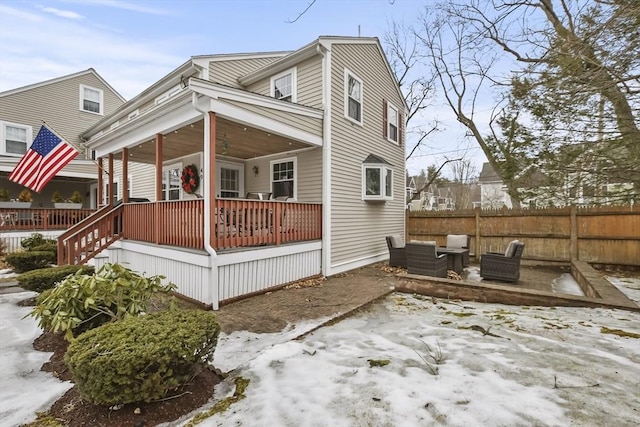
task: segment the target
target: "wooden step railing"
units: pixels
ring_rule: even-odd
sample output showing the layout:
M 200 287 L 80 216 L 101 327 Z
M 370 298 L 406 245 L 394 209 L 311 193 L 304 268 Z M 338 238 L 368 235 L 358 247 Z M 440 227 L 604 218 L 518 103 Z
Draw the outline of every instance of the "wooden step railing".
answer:
M 123 217 L 123 205 L 116 206 L 105 206 L 93 214 L 74 226 L 58 237 L 58 265 L 67 265 L 84 264 L 115 241 L 120 239 L 122 235 Z

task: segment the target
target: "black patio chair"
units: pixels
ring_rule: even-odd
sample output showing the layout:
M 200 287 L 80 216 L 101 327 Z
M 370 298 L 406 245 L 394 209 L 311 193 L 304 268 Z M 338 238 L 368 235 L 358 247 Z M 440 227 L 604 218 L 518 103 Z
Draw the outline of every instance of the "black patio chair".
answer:
M 524 248 L 524 243 L 515 240 L 510 242 L 508 247 L 505 253 L 486 253 L 481 256 L 480 261 L 480 276 L 485 279 L 490 279 L 508 282 L 518 282 L 520 275 L 520 264 L 521 258 Z
M 406 244 L 406 257 L 407 273 L 414 274 L 445 278 L 447 275 L 447 259 L 446 254 L 437 255 L 435 242 L 410 242 Z
M 386 240 L 389 251 L 389 264 L 390 266 L 406 268 L 406 255 L 405 246 L 402 239 L 399 235 L 394 235 L 392 236 L 387 236 Z

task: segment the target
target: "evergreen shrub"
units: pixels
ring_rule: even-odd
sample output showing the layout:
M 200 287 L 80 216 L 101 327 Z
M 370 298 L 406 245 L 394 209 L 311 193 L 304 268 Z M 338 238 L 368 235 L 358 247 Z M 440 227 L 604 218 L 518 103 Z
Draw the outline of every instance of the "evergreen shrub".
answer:
M 43 268 L 54 262 L 55 258 L 55 253 L 48 251 L 29 251 L 25 252 L 16 252 L 8 254 L 5 259 L 7 263 L 11 265 L 15 273 L 23 273 L 29 271 Z
M 53 288 L 55 284 L 66 278 L 66 277 L 79 271 L 83 274 L 94 274 L 94 267 L 83 265 L 66 265 L 64 266 L 53 267 L 34 270 L 24 273 L 18 277 L 19 286 L 24 289 L 40 293 L 47 289 Z
M 83 398 L 94 404 L 111 405 L 143 401 L 147 402 L 163 398 L 170 392 L 187 383 L 204 364 L 212 361 L 220 329 L 213 312 L 198 310 L 183 310 L 175 308 L 167 311 L 135 317 L 131 317 L 90 330 L 71 342 L 64 358 L 72 374 L 76 385 Z

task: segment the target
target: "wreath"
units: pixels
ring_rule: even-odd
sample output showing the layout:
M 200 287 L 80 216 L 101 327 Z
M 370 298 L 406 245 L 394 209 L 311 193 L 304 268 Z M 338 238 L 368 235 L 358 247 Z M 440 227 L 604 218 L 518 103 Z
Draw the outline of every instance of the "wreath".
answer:
M 184 168 L 181 175 L 181 182 L 182 188 L 186 193 L 191 194 L 195 193 L 199 186 L 200 181 L 198 169 L 194 163 L 185 167 Z

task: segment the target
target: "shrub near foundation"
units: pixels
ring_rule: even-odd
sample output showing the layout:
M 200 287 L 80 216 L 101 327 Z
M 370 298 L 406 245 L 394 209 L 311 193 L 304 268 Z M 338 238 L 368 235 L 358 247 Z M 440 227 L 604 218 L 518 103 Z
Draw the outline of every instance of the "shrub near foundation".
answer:
M 28 314 L 39 321 L 39 326 L 54 333 L 62 332 L 69 341 L 76 335 L 106 322 L 119 320 L 129 316 L 135 316 L 146 311 L 149 300 L 156 292 L 168 292 L 175 289 L 175 284 L 161 284 L 162 276 L 145 277 L 119 264 L 104 264 L 94 275 L 82 274 L 70 275 L 51 290 L 45 298 L 38 298 L 35 308 Z
M 80 274 L 94 274 L 94 267 L 90 266 L 70 265 L 66 265 L 64 266 L 60 266 L 34 270 L 24 273 L 18 277 L 18 283 L 21 288 L 40 293 L 45 290 L 53 288 L 56 283 L 60 282 L 68 276 L 77 272 L 80 271 Z
M 210 311 L 171 309 L 168 311 L 128 318 L 96 328 L 81 335 L 69 345 L 65 358 L 79 392 L 85 399 L 94 404 L 111 405 L 157 400 L 167 396 L 172 391 L 187 383 L 203 365 L 212 361 L 220 329 L 214 314 Z
M 54 261 L 55 257 L 55 253 L 48 251 L 28 251 L 26 252 L 19 252 L 11 253 L 6 256 L 6 262 L 12 266 L 15 273 L 21 273 L 46 267 Z

